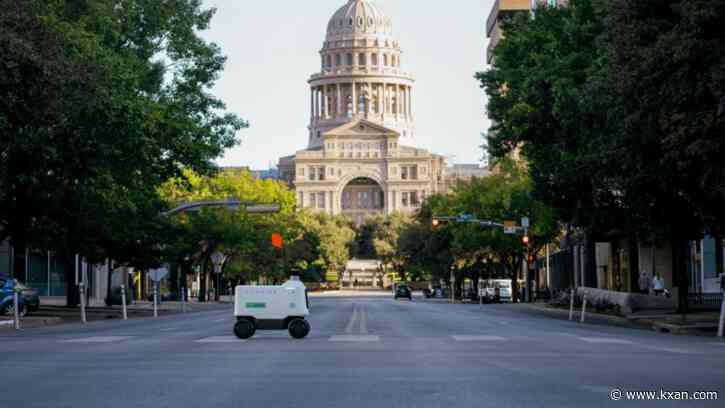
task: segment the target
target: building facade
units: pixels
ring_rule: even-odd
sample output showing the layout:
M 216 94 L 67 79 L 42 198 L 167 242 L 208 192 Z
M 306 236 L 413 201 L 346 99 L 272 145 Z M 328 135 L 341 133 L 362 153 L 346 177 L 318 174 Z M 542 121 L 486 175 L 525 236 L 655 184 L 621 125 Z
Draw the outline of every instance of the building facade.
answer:
M 369 215 L 416 211 L 428 195 L 446 192 L 446 161 L 444 157 L 414 146 L 415 135 L 413 94 L 415 81 L 412 75 L 402 70 L 402 50 L 393 33 L 391 19 L 369 0 L 350 0 L 333 15 L 328 24 L 326 37 L 321 50 L 321 70 L 309 79 L 311 104 L 308 147 L 292 156 L 281 158 L 279 164 L 279 177 L 289 183 L 297 193 L 299 206 L 334 215 L 343 214 L 359 224 Z

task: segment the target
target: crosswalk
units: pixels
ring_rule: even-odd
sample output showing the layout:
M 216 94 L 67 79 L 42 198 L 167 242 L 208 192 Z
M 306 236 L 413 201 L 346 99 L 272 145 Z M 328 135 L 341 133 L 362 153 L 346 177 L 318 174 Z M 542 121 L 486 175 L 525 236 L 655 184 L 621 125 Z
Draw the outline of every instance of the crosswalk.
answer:
M 287 340 L 296 344 L 314 343 L 321 341 L 333 343 L 377 343 L 389 341 L 400 342 L 400 336 L 387 336 L 379 334 L 369 334 L 366 329 L 364 334 L 346 333 L 316 336 L 313 334 L 304 341 L 294 340 L 288 337 L 286 332 L 272 333 L 265 333 L 246 340 L 242 340 L 233 335 L 223 335 L 199 337 L 192 336 L 172 337 L 169 341 L 186 341 L 201 345 L 206 344 L 242 344 L 250 342 L 259 343 L 273 338 L 277 340 Z M 600 348 L 604 346 L 615 347 L 625 346 L 671 354 L 693 354 L 699 351 L 689 348 L 636 342 L 631 340 L 613 337 L 583 337 L 571 336 L 570 338 L 577 340 L 583 350 L 589 349 L 593 346 Z M 475 334 L 457 334 L 445 336 L 423 337 L 414 337 L 417 341 L 446 342 L 453 341 L 457 343 L 469 344 L 494 345 L 508 344 L 524 340 L 521 336 L 508 337 L 500 335 Z M 121 343 L 135 341 L 161 340 L 158 336 L 138 335 L 119 335 L 117 336 L 92 336 L 58 339 L 57 343 L 72 344 L 98 344 Z M 706 347 L 715 348 L 725 347 L 725 342 L 709 342 L 701 345 Z

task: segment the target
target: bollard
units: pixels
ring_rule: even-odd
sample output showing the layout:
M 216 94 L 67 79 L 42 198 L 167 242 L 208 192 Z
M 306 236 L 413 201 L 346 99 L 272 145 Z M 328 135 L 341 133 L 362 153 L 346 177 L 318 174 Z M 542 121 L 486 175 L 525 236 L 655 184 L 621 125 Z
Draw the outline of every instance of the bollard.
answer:
M 718 337 L 723 338 L 725 333 L 724 334 L 725 328 L 725 296 L 724 294 L 721 309 L 721 313 L 719 323 Z
M 158 283 L 154 283 L 153 305 L 154 309 L 154 318 L 158 318 Z
M 85 289 L 85 285 L 83 281 L 79 285 L 80 290 L 80 294 L 81 316 L 81 321 L 83 324 L 87 324 L 86 309 Z
M 572 321 L 573 321 L 574 317 L 574 308 L 575 290 L 573 289 L 571 290 L 570 303 L 570 309 L 569 320 Z
M 20 324 L 19 301 L 19 295 L 18 284 L 17 280 L 14 280 L 13 293 L 14 318 L 14 329 L 19 331 L 21 327 Z
M 121 292 L 122 312 L 123 320 L 127 320 L 128 318 L 127 313 L 126 292 L 125 285 L 121 285 Z
M 587 297 L 585 293 L 583 297 L 583 302 L 582 309 L 581 318 L 580 322 L 583 323 L 585 322 L 585 318 L 587 305 Z

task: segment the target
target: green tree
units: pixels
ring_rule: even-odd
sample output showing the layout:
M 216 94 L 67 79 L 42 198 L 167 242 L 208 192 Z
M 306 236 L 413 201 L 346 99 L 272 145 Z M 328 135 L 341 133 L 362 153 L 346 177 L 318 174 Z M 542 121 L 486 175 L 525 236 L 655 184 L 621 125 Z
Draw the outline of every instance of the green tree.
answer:
M 236 143 L 235 133 L 247 124 L 224 111 L 224 105 L 208 91 L 223 68 L 225 60 L 217 46 L 206 42 L 197 34 L 208 27 L 215 10 L 203 10 L 199 0 L 170 0 L 163 3 L 147 0 L 90 0 L 84 1 L 2 0 L 0 22 L 0 129 L 0 240 L 9 236 L 20 254 L 27 245 L 46 245 L 66 258 L 67 283 L 73 282 L 72 258 L 77 252 L 96 259 L 111 255 L 117 239 L 140 245 L 133 252 L 140 253 L 148 235 L 159 230 L 159 219 L 149 213 L 160 204 L 154 189 L 185 166 L 205 172 L 214 167 L 211 160 Z M 109 231 L 120 214 L 140 219 L 121 231 Z M 77 303 L 72 284 L 68 289 L 68 305 Z M 123 197 L 150 200 L 151 204 L 132 202 Z M 150 241 L 162 241 L 162 235 Z

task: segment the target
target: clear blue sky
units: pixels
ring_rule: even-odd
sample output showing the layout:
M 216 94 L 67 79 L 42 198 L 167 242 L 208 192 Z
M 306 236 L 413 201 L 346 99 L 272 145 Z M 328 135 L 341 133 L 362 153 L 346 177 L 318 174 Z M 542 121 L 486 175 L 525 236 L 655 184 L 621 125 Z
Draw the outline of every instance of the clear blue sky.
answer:
M 324 40 L 328 19 L 348 0 L 206 0 L 204 5 L 218 8 L 210 30 L 202 35 L 220 45 L 228 59 L 226 69 L 212 92 L 226 102 L 229 111 L 236 113 L 251 123 L 251 128 L 240 132 L 241 146 L 228 151 L 219 164 L 227 166 L 250 166 L 256 169 L 268 168 L 270 163 L 276 164 L 279 157 L 293 154 L 306 146 L 310 107 L 307 79 L 320 68 L 319 50 Z M 401 63 L 403 70 L 412 73 L 417 81 L 414 92 L 414 113 L 416 120 L 416 145 L 447 156 L 454 156 L 453 163 L 477 163 L 480 158 L 480 133 L 488 128 L 482 91 L 473 77 L 474 73 L 485 68 L 485 21 L 494 0 L 460 0 L 450 1 L 420 0 L 375 0 L 393 21 L 395 34 L 400 41 L 403 52 Z

